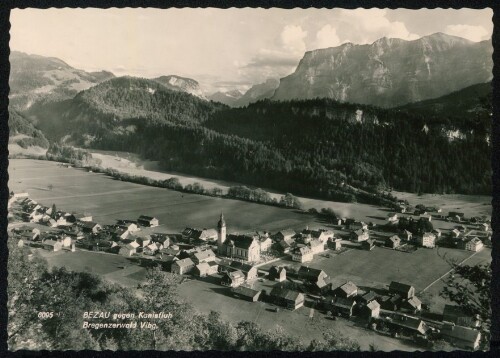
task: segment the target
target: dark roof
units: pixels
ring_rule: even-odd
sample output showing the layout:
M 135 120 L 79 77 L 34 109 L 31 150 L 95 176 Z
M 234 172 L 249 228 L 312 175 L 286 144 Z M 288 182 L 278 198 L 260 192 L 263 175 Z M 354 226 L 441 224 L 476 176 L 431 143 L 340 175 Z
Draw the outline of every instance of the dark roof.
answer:
M 235 247 L 244 249 L 248 249 L 252 244 L 254 241 L 259 239 L 255 236 L 244 235 L 230 234 L 228 237 L 226 242 L 228 242 L 232 243 Z
M 239 287 L 233 288 L 232 287 L 232 292 L 243 296 L 252 298 L 254 297 L 262 291 L 252 289 L 248 287 L 240 286 Z
M 150 221 L 152 220 L 157 218 L 149 216 L 143 215 L 142 215 L 137 219 L 140 220 Z
M 390 292 L 391 291 L 402 292 L 408 293 L 409 291 L 413 286 L 406 284 L 394 281 L 392 281 L 389 287 Z
M 270 295 L 273 296 L 283 298 L 283 299 L 288 300 L 296 301 L 302 296 L 303 299 L 303 294 L 295 291 L 277 286 L 276 286 L 271 290 Z
M 418 330 L 421 324 L 426 332 L 426 327 L 425 322 L 418 318 L 402 314 L 393 314 L 392 316 L 393 322 L 397 324 L 411 329 Z
M 441 333 L 448 336 L 468 342 L 474 342 L 477 340 L 480 333 L 478 330 L 466 327 L 456 325 L 447 323 L 444 323 L 441 330 Z
M 332 303 L 336 306 L 345 308 L 349 308 L 349 309 L 355 304 L 355 300 L 351 298 L 335 297 L 332 299 Z
M 367 302 L 371 301 L 375 299 L 376 299 L 377 296 L 373 291 L 369 291 L 369 292 L 363 295 L 362 294 L 362 299 L 366 301 Z
M 254 266 L 244 263 L 237 261 L 233 261 L 228 265 L 232 268 L 240 270 L 247 273 L 252 269 L 254 269 Z
M 307 266 L 301 266 L 299 270 L 298 271 L 298 275 L 299 277 L 303 276 L 307 279 L 312 279 L 316 280 L 320 278 L 322 276 L 326 276 L 326 274 L 323 270 L 319 269 L 315 269 Z

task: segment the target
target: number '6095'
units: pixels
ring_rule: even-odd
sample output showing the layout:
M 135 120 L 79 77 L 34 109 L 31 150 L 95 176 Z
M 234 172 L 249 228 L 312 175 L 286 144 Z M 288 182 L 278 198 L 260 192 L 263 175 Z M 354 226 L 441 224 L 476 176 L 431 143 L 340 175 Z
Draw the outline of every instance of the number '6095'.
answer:
M 39 312 L 38 314 L 38 318 L 44 319 L 51 318 L 54 316 L 53 312 Z

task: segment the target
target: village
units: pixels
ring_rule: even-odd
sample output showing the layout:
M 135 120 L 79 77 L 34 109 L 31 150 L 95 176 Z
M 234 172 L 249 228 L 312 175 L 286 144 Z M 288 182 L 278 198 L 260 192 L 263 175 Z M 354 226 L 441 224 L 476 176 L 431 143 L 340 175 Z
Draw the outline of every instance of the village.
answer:
M 480 346 L 482 337 L 479 328 L 481 324 L 477 317 L 468 316 L 455 305 L 446 304 L 441 315 L 430 314 L 430 306 L 422 303 L 411 280 L 390 281 L 383 287 L 367 287 L 351 280 L 334 284 L 335 272 L 330 272 L 324 264 L 336 260 L 349 251 L 395 250 L 410 255 L 419 250 L 432 250 L 441 247 L 475 253 L 491 246 L 491 218 L 486 216 L 465 217 L 463 212 L 450 212 L 443 214 L 440 208 L 418 205 L 414 207 L 402 199 L 387 216 L 383 225 L 358 221 L 352 218 L 329 217 L 328 228 L 304 229 L 300 231 L 285 228 L 276 232 L 259 231 L 239 233 L 231 231 L 223 213 L 214 214 L 214 228 L 186 228 L 180 233 L 162 232 L 161 224 L 157 218 L 145 215 L 134 218 L 122 218 L 110 225 L 95 223 L 90 213 L 71 213 L 33 201 L 26 192 L 11 193 L 9 200 L 10 236 L 32 256 L 32 249 L 47 252 L 62 252 L 66 255 L 78 255 L 83 251 L 100 252 L 129 258 L 135 264 L 145 266 L 159 266 L 164 270 L 183 277 L 183 284 L 189 285 L 191 280 L 209 280 L 217 283 L 236 300 L 252 302 L 264 302 L 269 305 L 268 315 L 277 315 L 282 310 L 321 310 L 330 320 L 353 320 L 380 334 L 414 342 L 425 347 L 431 347 L 433 341 L 443 340 L 457 348 L 475 350 Z M 432 222 L 445 222 L 449 230 L 434 228 Z

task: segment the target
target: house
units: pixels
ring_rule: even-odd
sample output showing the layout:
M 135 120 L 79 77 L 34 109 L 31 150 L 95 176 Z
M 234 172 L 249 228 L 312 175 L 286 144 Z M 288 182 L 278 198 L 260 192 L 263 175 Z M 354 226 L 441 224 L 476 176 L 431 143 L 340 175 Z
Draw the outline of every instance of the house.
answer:
M 118 227 L 126 230 L 132 233 L 135 232 L 140 231 L 140 229 L 136 224 L 136 223 L 126 220 L 119 220 L 117 223 Z
M 456 228 L 454 228 L 450 233 L 451 237 L 454 238 L 458 238 L 460 237 L 462 233 Z
M 308 245 L 310 247 L 311 251 L 313 254 L 317 254 L 321 253 L 325 251 L 325 242 L 315 238 L 310 241 Z
M 449 212 L 448 217 L 455 218 L 457 218 L 458 216 L 459 221 L 464 218 L 465 214 L 462 212 L 451 212 L 453 211 Z
M 142 215 L 138 218 L 137 222 L 139 225 L 147 227 L 154 227 L 159 226 L 159 222 L 157 218 L 144 215 Z
M 131 256 L 137 252 L 137 246 L 129 244 L 124 244 L 126 245 L 122 245 L 118 253 L 123 256 Z
M 303 294 L 289 289 L 280 287 L 277 284 L 271 291 L 269 296 L 270 296 L 271 301 L 275 304 L 286 308 L 292 310 L 298 309 L 304 305 L 305 298 Z
M 365 222 L 361 222 L 355 221 L 349 224 L 349 228 L 351 231 L 364 230 L 368 230 L 368 226 Z
M 51 218 L 47 221 L 47 226 L 48 226 L 53 228 L 58 226 L 57 221 L 55 219 Z
M 365 241 L 369 239 L 369 233 L 367 230 L 361 229 L 357 229 L 359 230 L 353 231 L 351 233 L 351 240 L 355 242 L 360 242 Z
M 102 229 L 100 225 L 94 222 L 90 221 L 91 222 L 83 221 L 82 222 L 78 222 L 77 225 L 84 233 L 97 233 Z
M 419 218 L 421 219 L 419 220 L 431 222 L 432 220 L 432 215 L 431 215 L 427 213 L 423 213 L 425 214 L 421 214 Z
M 440 229 L 436 228 L 437 229 L 433 229 L 432 232 L 437 238 L 440 238 L 442 234 L 442 231 Z
M 403 230 L 399 236 L 403 241 L 408 242 L 412 240 L 412 233 L 409 231 L 405 229 L 406 230 Z
M 182 238 L 186 241 L 192 243 L 201 242 L 212 241 L 217 239 L 218 235 L 217 231 L 214 229 L 203 229 L 203 230 L 191 228 L 186 228 L 182 233 Z
M 85 213 L 81 214 L 74 214 L 74 216 L 77 222 L 78 221 L 87 222 L 91 222 L 92 220 L 92 215 Z
M 172 241 L 172 240 L 168 235 L 164 234 L 153 234 L 152 233 L 151 238 L 153 242 L 160 243 L 164 248 L 169 247 Z
M 397 224 L 399 220 L 398 218 L 398 214 L 392 212 L 387 214 L 387 220 L 389 224 Z
M 340 286 L 336 288 L 333 292 L 335 296 L 340 297 L 347 298 L 356 296 L 358 292 L 358 288 L 353 282 L 349 281 L 347 281 L 347 282 Z
M 333 250 L 337 250 L 336 251 L 340 250 L 342 246 L 341 244 L 342 240 L 339 238 L 332 238 L 328 240 L 328 247 Z
M 365 305 L 374 300 L 377 299 L 377 295 L 372 291 L 370 291 L 358 297 L 358 303 Z
M 121 240 L 125 240 L 129 236 L 129 232 L 126 228 L 122 228 L 118 227 L 111 231 L 111 235 L 116 239 Z
M 398 235 L 393 235 L 385 240 L 385 246 L 394 249 L 400 246 L 401 240 Z
M 268 279 L 274 281 L 282 282 L 286 280 L 286 269 L 285 267 L 277 266 L 272 266 L 269 271 L 268 275 Z
M 361 242 L 361 247 L 362 249 L 370 251 L 371 250 L 375 247 L 375 240 L 373 239 L 369 239 Z
M 445 322 L 441 329 L 441 333 L 445 338 L 453 344 L 463 349 L 469 349 L 474 350 L 478 348 L 481 340 L 481 333 L 477 330 L 472 328 L 456 325 L 452 323 Z
M 293 238 L 285 238 L 278 243 L 279 246 L 279 250 L 285 254 L 290 253 L 293 249 L 295 246 L 295 242 Z
M 235 297 L 246 300 L 252 302 L 257 302 L 259 298 L 262 291 L 260 290 L 255 290 L 248 287 L 240 286 L 236 287 L 232 287 L 231 291 Z
M 48 239 L 46 241 L 45 239 L 42 243 L 43 248 L 49 251 L 51 251 L 56 252 L 61 250 L 62 248 L 62 243 L 59 242 L 54 240 Z
M 459 306 L 450 305 L 446 304 L 444 308 L 443 313 L 443 322 L 455 323 L 456 325 L 468 327 L 479 327 L 481 323 L 478 315 L 474 316 L 469 315 L 465 314 Z
M 62 235 L 64 236 L 62 236 L 58 237 L 56 241 L 60 242 L 62 245 L 62 247 L 71 247 L 72 241 L 71 237 Z
M 194 269 L 195 265 L 193 261 L 189 258 L 185 258 L 185 259 L 180 260 L 173 262 L 173 263 L 171 267 L 171 272 L 180 275 L 182 275 L 190 272 Z
M 301 266 L 298 271 L 298 279 L 304 282 L 306 282 L 317 283 L 325 280 L 328 276 L 323 270 L 311 268 L 307 266 Z
M 420 246 L 428 248 L 434 248 L 435 246 L 436 236 L 433 234 L 429 232 L 427 232 L 422 235 L 418 237 L 418 242 Z
M 410 312 L 415 314 L 422 309 L 422 304 L 420 300 L 415 296 L 412 297 L 406 300 L 403 300 L 401 304 L 401 310 L 403 311 Z
M 144 246 L 143 253 L 144 255 L 148 255 L 153 256 L 158 252 L 160 248 L 161 247 L 157 246 L 162 244 L 152 243 L 145 247 Z
M 135 236 L 131 236 L 134 240 L 134 241 L 138 243 L 140 247 L 144 248 L 148 246 L 152 243 L 152 239 L 151 236 L 147 235 L 148 236 L 141 237 Z
M 353 314 L 353 310 L 356 304 L 356 302 L 352 297 L 348 298 L 340 297 L 335 297 L 326 300 L 329 302 L 325 305 L 330 309 L 331 309 L 333 314 L 340 315 L 347 317 L 351 317 Z
M 406 284 L 394 281 L 392 281 L 389 286 L 389 293 L 392 294 L 396 294 L 400 295 L 403 299 L 408 299 L 414 296 L 415 294 L 415 289 L 413 286 Z
M 481 223 L 480 225 L 480 229 L 484 231 L 488 231 L 489 230 L 489 226 L 488 223 Z
M 470 251 L 477 252 L 481 250 L 484 246 L 483 242 L 477 237 L 474 237 L 470 239 L 463 242 L 462 246 L 464 250 Z
M 376 318 L 378 318 L 380 314 L 380 304 L 375 300 L 371 300 L 365 305 L 361 308 L 361 312 L 369 319 Z
M 191 257 L 191 258 L 195 264 L 199 264 L 203 262 L 214 261 L 215 257 L 216 257 L 214 252 L 210 249 L 206 250 L 205 250 L 194 253 Z
M 260 243 L 258 237 L 255 235 L 247 235 L 229 234 L 225 239 L 218 244 L 218 250 L 220 255 L 228 257 L 233 258 L 241 259 L 248 262 L 256 262 L 260 261 Z M 222 240 L 222 234 L 221 237 Z
M 390 323 L 394 326 L 398 327 L 412 334 L 417 334 L 426 335 L 429 329 L 425 322 L 418 318 L 404 314 L 399 314 L 395 313 L 391 315 Z
M 392 311 L 396 311 L 399 309 L 401 302 L 401 296 L 398 294 L 391 296 L 384 296 L 380 298 L 380 302 L 381 306 L 382 309 Z
M 207 262 L 205 261 L 196 265 L 193 271 L 193 274 L 198 276 L 203 277 L 209 276 L 217 273 L 218 269 L 218 265 L 215 261 L 211 261 Z
M 248 281 L 256 279 L 258 276 L 258 271 L 257 267 L 244 263 L 236 261 L 232 261 L 229 265 L 229 269 L 232 270 L 237 270 L 241 271 L 244 275 L 246 280 Z
M 24 237 L 29 240 L 35 241 L 39 236 L 40 234 L 40 230 L 36 228 L 34 228 L 27 226 L 20 226 L 22 227 L 15 228 L 13 231 L 18 234 L 23 236 Z
M 236 271 L 225 272 L 222 277 L 221 281 L 221 285 L 231 287 L 237 287 L 244 283 L 245 281 L 245 275 L 239 270 L 234 270 Z
M 274 239 L 278 242 L 280 242 L 284 240 L 289 239 L 289 240 L 296 235 L 296 233 L 295 231 L 290 229 L 285 229 L 287 230 L 282 230 L 278 232 L 274 235 Z
M 302 246 L 294 249 L 292 253 L 292 260 L 298 262 L 302 263 L 312 261 L 314 256 L 314 255 L 310 247 L 306 246 Z
M 261 253 L 266 252 L 270 250 L 273 242 L 271 238 L 269 233 L 265 231 L 257 231 L 256 234 L 258 238 L 260 245 L 260 249 Z

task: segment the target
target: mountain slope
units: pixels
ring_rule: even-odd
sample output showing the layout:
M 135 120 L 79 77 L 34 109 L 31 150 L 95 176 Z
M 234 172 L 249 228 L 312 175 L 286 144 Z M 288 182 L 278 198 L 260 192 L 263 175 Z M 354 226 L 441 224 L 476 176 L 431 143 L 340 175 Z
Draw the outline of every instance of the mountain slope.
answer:
M 188 93 L 202 99 L 206 99 L 206 98 L 201 89 L 198 82 L 192 79 L 173 75 L 167 76 L 162 76 L 152 79 L 161 84 L 167 88 L 174 91 L 178 91 Z
M 235 107 L 240 107 L 247 106 L 248 104 L 256 102 L 260 100 L 271 98 L 274 94 L 275 91 L 278 87 L 280 82 L 276 79 L 268 79 L 266 82 L 252 86 L 242 97 L 235 102 Z
M 225 106 L 208 102 L 183 92 L 170 90 L 156 81 L 147 79 L 126 76 L 111 79 L 79 93 L 73 98 L 68 100 L 37 105 L 32 106 L 26 113 L 51 140 L 58 140 L 66 136 L 70 136 L 75 140 L 88 145 L 99 138 L 105 137 L 108 133 L 135 133 L 138 122 L 161 123 L 165 122 L 184 123 L 198 123 L 206 120 L 212 112 Z
M 392 107 L 441 96 L 474 84 L 489 81 L 492 77 L 492 54 L 493 50 L 491 40 L 476 43 L 461 38 L 438 33 L 412 41 L 382 38 L 369 45 L 355 45 L 348 43 L 337 47 L 322 49 L 306 52 L 294 73 L 282 79 L 272 99 L 277 100 L 302 99 L 324 97 L 346 102 L 376 105 L 383 107 Z
M 10 55 L 10 62 L 11 68 L 9 81 L 10 91 L 9 95 L 10 107 L 19 110 L 25 110 L 35 103 L 39 102 L 61 100 L 71 98 L 80 91 L 87 89 L 99 83 L 115 76 L 112 73 L 104 71 L 98 72 L 87 72 L 73 68 L 63 61 L 57 58 L 34 55 L 30 55 L 20 52 L 12 51 Z
M 225 104 L 231 107 L 234 107 L 236 102 L 244 95 L 239 91 L 237 90 L 233 90 L 225 92 L 219 91 L 215 93 L 214 93 L 207 97 L 210 100 L 221 103 Z
M 9 155 L 28 154 L 43 154 L 45 149 L 49 147 L 49 142 L 41 131 L 35 128 L 32 122 L 16 111 L 10 108 L 9 109 L 9 143 L 8 147 L 9 151 Z
M 484 103 L 492 101 L 492 86 L 491 82 L 486 82 L 473 85 L 440 97 L 432 99 L 407 104 L 403 106 L 395 108 L 397 110 L 418 113 L 427 116 L 444 116 L 457 119 L 473 115 L 479 111 L 485 110 Z

